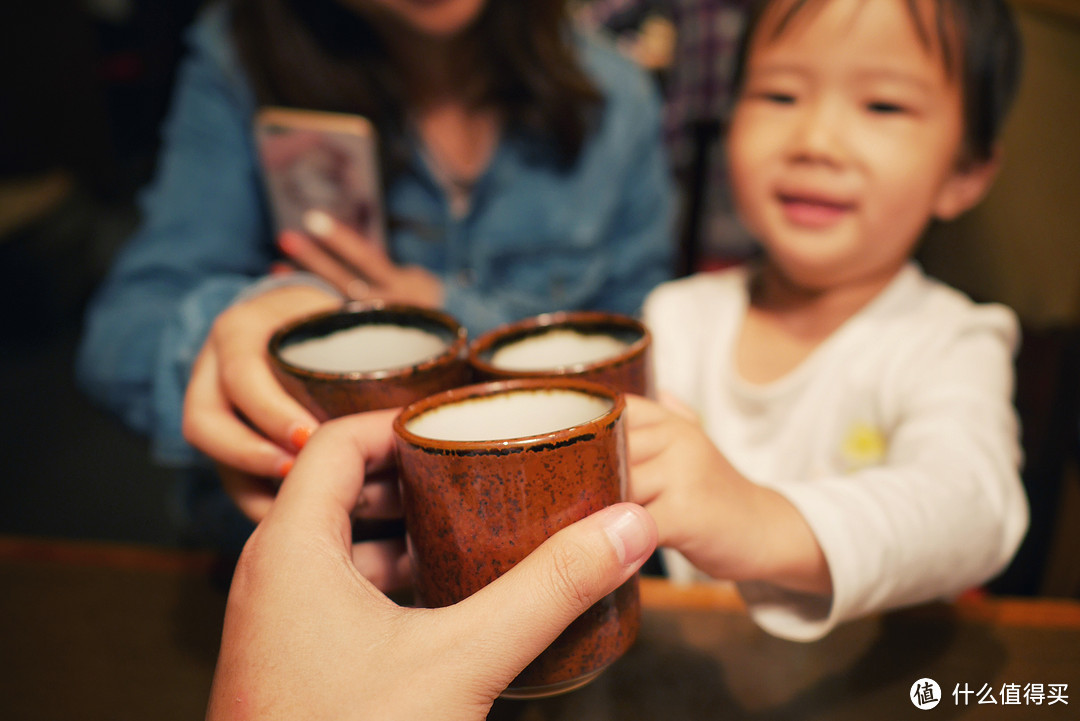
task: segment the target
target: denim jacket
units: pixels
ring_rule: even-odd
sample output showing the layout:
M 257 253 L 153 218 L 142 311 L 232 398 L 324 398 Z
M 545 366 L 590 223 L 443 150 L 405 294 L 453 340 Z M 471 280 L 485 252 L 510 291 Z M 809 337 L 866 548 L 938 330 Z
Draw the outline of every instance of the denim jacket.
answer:
M 579 40 L 582 65 L 606 97 L 601 119 L 575 164 L 568 168 L 538 158 L 523 138 L 505 135 L 473 192 L 469 211 L 461 217 L 452 215 L 447 197 L 416 148 L 412 165 L 386 189 L 387 215 L 411 221 L 390 233 L 391 252 L 398 263 L 420 265 L 439 275 L 445 285 L 445 308 L 474 335 L 504 322 L 557 309 L 603 309 L 636 315 L 648 290 L 670 276 L 672 196 L 661 136 L 659 97 L 650 79 L 612 49 L 594 39 Z M 154 180 L 140 196 L 141 226 L 121 252 L 89 307 L 76 369 L 82 388 L 136 430 L 151 437 L 155 457 L 164 464 L 186 466 L 199 458 L 181 435 L 182 400 L 192 363 L 217 315 L 265 274 L 278 257 L 251 128 L 256 103 L 230 41 L 227 12 L 217 7 L 203 14 L 188 34 L 189 53 L 181 67 Z

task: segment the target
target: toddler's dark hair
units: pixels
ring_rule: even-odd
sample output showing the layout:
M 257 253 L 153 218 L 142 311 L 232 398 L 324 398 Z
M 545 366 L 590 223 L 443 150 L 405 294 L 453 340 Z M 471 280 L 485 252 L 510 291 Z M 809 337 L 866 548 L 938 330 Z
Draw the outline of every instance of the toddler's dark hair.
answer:
M 935 0 L 934 27 L 930 27 L 919 10 L 917 0 L 905 0 L 912 21 L 924 45 L 932 48 L 936 35 L 936 45 L 940 48 L 947 73 L 960 80 L 964 115 L 966 161 L 985 161 L 993 156 L 994 146 L 1016 93 L 1021 71 L 1022 43 L 1012 10 L 1005 0 Z M 751 6 L 735 60 L 733 87 L 736 97 L 742 89 L 748 50 L 765 12 L 778 3 L 783 3 L 780 17 L 773 30 L 773 38 L 782 34 L 794 16 L 808 7 L 820 5 L 829 0 L 757 0 Z

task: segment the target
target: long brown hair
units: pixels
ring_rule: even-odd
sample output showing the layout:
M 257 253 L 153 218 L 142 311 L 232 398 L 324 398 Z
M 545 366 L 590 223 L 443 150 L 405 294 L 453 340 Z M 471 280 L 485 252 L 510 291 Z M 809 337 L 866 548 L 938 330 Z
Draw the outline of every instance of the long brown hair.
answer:
M 406 114 L 405 91 L 378 33 L 360 14 L 341 5 L 337 0 L 233 0 L 233 30 L 242 62 L 253 85 L 258 103 L 361 114 L 372 120 L 379 132 L 384 171 L 391 176 L 404 165 L 407 151 L 404 141 Z M 589 131 L 592 114 L 603 98 L 580 66 L 571 39 L 564 0 L 489 0 L 472 31 L 476 33 L 490 81 L 474 103 L 494 105 L 504 113 L 508 128 L 552 142 L 560 160 L 568 164 L 576 158 Z

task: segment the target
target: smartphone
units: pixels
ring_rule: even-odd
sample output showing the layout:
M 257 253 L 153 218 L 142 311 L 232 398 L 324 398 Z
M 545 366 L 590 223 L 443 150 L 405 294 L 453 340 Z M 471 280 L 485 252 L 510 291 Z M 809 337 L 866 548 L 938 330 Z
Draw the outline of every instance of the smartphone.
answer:
M 374 126 L 364 116 L 278 107 L 260 109 L 255 118 L 255 133 L 260 162 L 277 231 L 292 230 L 303 232 L 302 216 L 309 210 L 321 210 L 385 248 L 386 244 L 386 228 L 379 173 L 377 138 Z

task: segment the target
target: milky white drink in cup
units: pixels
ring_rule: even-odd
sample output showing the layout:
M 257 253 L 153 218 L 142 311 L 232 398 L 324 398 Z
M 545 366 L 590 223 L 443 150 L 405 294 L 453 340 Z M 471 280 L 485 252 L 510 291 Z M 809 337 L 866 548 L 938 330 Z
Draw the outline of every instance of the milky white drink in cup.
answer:
M 446 349 L 448 342 L 438 335 L 420 328 L 388 324 L 357 325 L 333 332 L 325 336 L 309 338 L 283 346 L 278 352 L 282 359 L 296 366 L 317 371 L 340 373 L 360 372 L 365 373 L 411 366 L 438 355 Z
M 572 377 L 598 382 L 620 391 L 649 397 L 652 393 L 651 362 L 651 334 L 639 320 L 625 315 L 598 311 L 563 311 L 533 317 L 498 327 L 480 336 L 469 345 L 469 361 L 477 380 Z
M 586 333 L 566 328 L 554 328 L 541 334 L 528 336 L 501 346 L 492 353 L 491 360 L 492 365 L 506 370 L 533 371 L 592 364 L 621 355 L 631 344 L 614 336 L 602 333 Z
M 446 403 L 414 418 L 406 425 L 407 429 L 418 436 L 430 439 L 452 441 L 495 441 L 542 435 L 577 426 L 600 417 L 611 410 L 614 404 L 609 398 L 555 388 L 493 394 L 456 403 Z
M 299 319 L 278 329 L 268 342 L 268 351 L 275 376 L 287 391 L 321 420 L 367 411 L 403 406 L 433 393 L 463 385 L 471 380 L 471 371 L 466 358 L 467 332 L 456 319 L 442 311 L 403 304 L 353 305 Z

